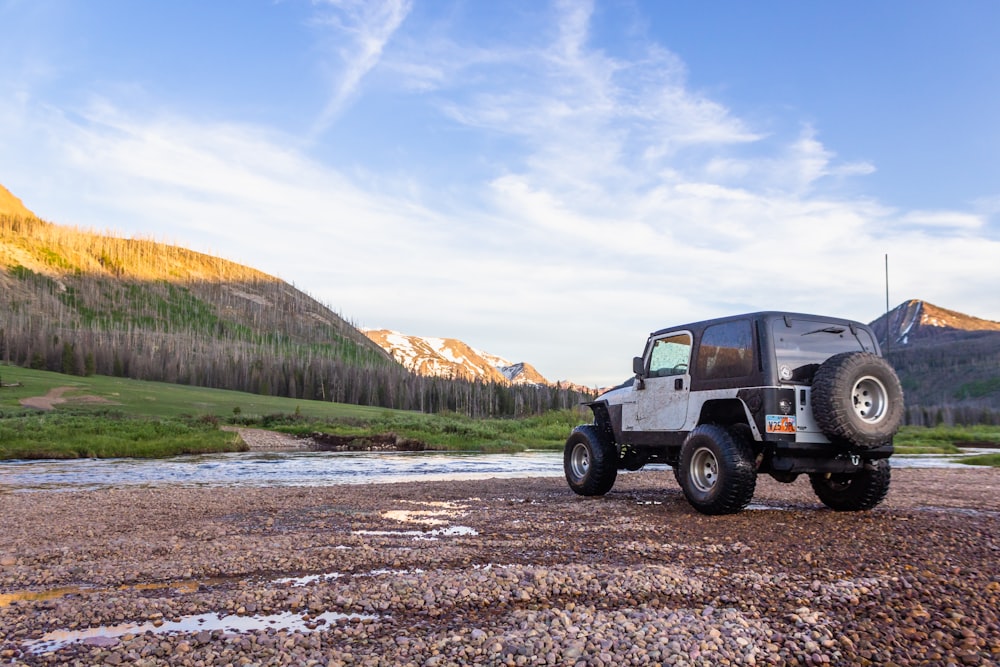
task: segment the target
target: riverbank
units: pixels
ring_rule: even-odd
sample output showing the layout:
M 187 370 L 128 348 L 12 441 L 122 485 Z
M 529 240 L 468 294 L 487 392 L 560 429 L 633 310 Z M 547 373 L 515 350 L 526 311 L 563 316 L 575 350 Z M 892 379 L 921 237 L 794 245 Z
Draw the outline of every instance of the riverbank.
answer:
M 38 492 L 0 495 L 4 539 L 0 546 L 0 664 L 307 664 L 359 665 L 544 664 L 934 664 L 991 665 L 1000 662 L 1000 476 L 996 469 L 896 469 L 888 500 L 873 512 L 853 514 L 822 510 L 804 479 L 788 486 L 761 478 L 752 508 L 738 515 L 712 518 L 698 515 L 685 503 L 669 471 L 624 474 L 612 492 L 602 499 L 582 499 L 569 492 L 563 480 L 546 478 L 295 488 L 132 489 L 66 493 Z

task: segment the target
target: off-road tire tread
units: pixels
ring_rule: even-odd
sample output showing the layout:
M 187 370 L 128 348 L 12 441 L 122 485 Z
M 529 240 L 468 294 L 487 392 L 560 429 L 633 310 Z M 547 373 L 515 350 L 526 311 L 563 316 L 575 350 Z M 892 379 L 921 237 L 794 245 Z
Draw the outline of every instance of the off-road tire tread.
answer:
M 888 459 L 880 459 L 852 477 L 850 486 L 844 490 L 831 489 L 824 474 L 809 474 L 812 489 L 823 504 L 836 511 L 861 511 L 870 510 L 882 502 L 887 494 L 891 479 L 891 467 Z
M 895 371 L 887 361 L 877 355 L 866 352 L 844 352 L 832 356 L 824 362 L 816 372 L 813 378 L 811 400 L 814 419 L 821 430 L 834 442 L 846 442 L 848 446 L 863 449 L 871 449 L 890 442 L 902 423 L 904 410 L 903 391 Z M 855 382 L 861 375 L 871 375 L 878 378 L 887 389 L 887 415 L 877 424 L 869 424 L 859 420 L 853 408 L 852 390 Z
M 737 433 L 715 424 L 701 424 L 691 431 L 682 447 L 678 471 L 679 481 L 689 503 L 699 512 L 709 515 L 720 515 L 737 513 L 749 504 L 754 494 L 757 476 L 752 449 L 749 444 Z M 719 476 L 712 498 L 699 498 L 699 493 L 690 486 L 688 472 L 692 455 L 697 447 L 714 443 L 715 454 L 720 467 Z
M 567 481 L 571 489 L 580 496 L 602 496 L 609 492 L 616 481 L 618 468 L 617 461 L 617 450 L 613 443 L 607 442 L 595 425 L 589 424 L 575 427 L 564 446 L 564 469 Z M 587 476 L 577 483 L 571 476 L 570 458 L 575 445 L 581 442 L 587 443 L 590 450 L 590 465 Z

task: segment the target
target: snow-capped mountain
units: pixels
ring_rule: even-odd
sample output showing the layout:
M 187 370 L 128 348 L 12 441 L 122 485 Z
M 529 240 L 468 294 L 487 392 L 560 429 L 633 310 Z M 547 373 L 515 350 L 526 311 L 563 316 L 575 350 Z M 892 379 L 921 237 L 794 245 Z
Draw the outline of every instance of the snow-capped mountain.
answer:
M 413 336 L 389 330 L 380 329 L 362 331 L 372 340 L 388 352 L 406 368 L 421 375 L 514 384 L 534 384 L 553 385 L 529 364 L 523 362 L 513 363 L 501 357 L 476 349 L 457 339 Z

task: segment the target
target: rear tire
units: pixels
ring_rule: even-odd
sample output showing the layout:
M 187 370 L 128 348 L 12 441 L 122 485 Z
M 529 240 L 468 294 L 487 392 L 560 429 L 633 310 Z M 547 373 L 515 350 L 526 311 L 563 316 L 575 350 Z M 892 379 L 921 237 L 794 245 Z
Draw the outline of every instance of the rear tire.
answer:
M 680 461 L 676 473 L 685 496 L 693 507 L 701 513 L 711 515 L 733 514 L 740 511 L 748 505 L 754 495 L 756 480 L 756 472 L 752 450 L 749 445 L 739 434 L 713 424 L 703 424 L 691 431 L 681 449 Z
M 823 363 L 814 375 L 811 398 L 813 414 L 817 424 L 832 441 L 843 440 L 861 449 L 870 449 L 890 442 L 901 424 L 904 410 L 903 392 L 895 371 L 884 359 L 872 353 L 860 352 L 846 352 L 832 356 Z
M 613 443 L 609 443 L 602 439 L 596 425 L 583 425 L 575 428 L 566 442 L 564 450 L 564 472 L 570 488 L 576 493 L 583 496 L 600 496 L 606 494 L 614 485 L 617 475 L 617 450 Z
M 810 474 L 810 482 L 814 491 L 823 504 L 836 511 L 860 511 L 872 509 L 884 499 L 888 491 L 891 477 L 891 467 L 888 459 L 881 459 L 868 464 L 861 472 L 853 473 L 821 474 L 817 473 Z

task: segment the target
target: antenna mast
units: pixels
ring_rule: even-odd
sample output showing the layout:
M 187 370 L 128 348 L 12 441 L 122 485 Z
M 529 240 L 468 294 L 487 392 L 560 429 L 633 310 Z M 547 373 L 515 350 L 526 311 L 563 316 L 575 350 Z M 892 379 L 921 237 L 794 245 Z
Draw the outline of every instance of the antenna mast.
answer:
M 886 252 L 885 257 L 885 277 L 886 299 L 886 356 L 888 357 L 890 350 L 890 324 L 891 326 L 890 317 L 889 284 L 888 273 L 888 255 Z

